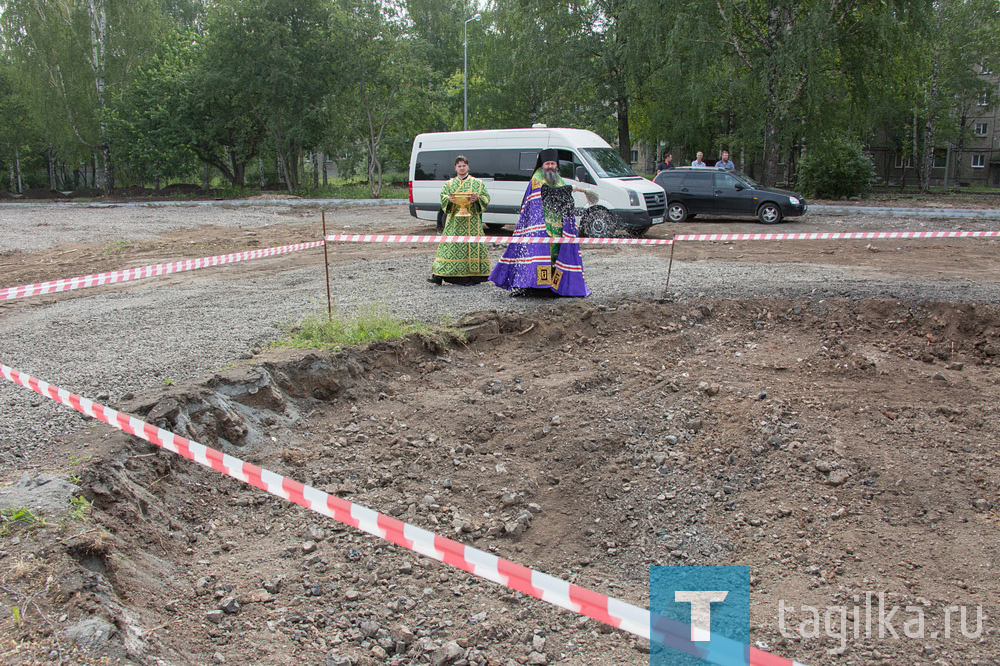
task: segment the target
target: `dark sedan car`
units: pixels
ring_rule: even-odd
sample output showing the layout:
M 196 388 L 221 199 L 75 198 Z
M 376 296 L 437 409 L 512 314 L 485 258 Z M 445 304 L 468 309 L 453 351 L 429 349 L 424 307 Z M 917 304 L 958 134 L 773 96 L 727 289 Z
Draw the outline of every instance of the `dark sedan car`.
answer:
M 653 181 L 663 187 L 667 195 L 666 217 L 673 222 L 681 222 L 698 214 L 754 216 L 763 224 L 774 224 L 780 222 L 784 217 L 797 216 L 806 212 L 806 201 L 793 192 L 762 186 L 744 174 L 713 167 L 682 167 L 660 172 Z

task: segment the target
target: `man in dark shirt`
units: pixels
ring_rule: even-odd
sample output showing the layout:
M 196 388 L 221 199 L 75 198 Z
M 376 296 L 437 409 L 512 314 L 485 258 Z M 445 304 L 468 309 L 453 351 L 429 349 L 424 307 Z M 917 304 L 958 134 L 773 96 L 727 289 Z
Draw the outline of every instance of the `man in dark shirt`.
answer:
M 663 155 L 663 161 L 657 164 L 656 167 L 657 171 L 656 172 L 657 176 L 662 171 L 671 169 L 675 168 L 672 162 L 672 154 L 668 153 Z

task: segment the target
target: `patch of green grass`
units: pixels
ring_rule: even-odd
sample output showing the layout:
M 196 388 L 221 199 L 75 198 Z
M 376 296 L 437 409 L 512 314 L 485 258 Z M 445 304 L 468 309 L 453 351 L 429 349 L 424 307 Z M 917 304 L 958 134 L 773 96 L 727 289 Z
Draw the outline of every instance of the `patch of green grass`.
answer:
M 304 349 L 331 349 L 357 345 L 362 345 L 381 340 L 400 339 L 412 334 L 423 334 L 443 339 L 448 336 L 461 337 L 461 332 L 446 324 L 435 325 L 426 323 L 403 320 L 386 311 L 382 306 L 370 305 L 351 317 L 335 311 L 331 320 L 325 312 L 309 315 L 298 325 L 288 327 L 288 337 L 278 341 L 276 345 Z
M 79 521 L 85 521 L 91 513 L 93 503 L 87 500 L 83 495 L 81 495 L 69 499 L 71 506 L 70 517 Z
M 46 521 L 44 517 L 39 517 L 30 509 L 26 507 L 12 507 L 4 509 L 0 509 L 0 536 L 4 536 L 8 534 L 18 527 L 44 526 Z
M 371 189 L 367 181 L 354 182 L 339 183 L 313 188 L 309 187 L 294 192 L 298 196 L 309 198 L 372 199 Z M 384 179 L 379 198 L 386 199 L 408 199 L 408 191 L 406 187 L 390 185 L 390 181 Z
M 104 254 L 117 254 L 122 252 L 127 249 L 129 245 L 129 241 L 123 240 L 118 240 L 120 241 L 115 241 L 100 251 Z
M 69 462 L 71 468 L 77 468 L 93 457 L 89 455 L 85 455 L 78 458 L 74 455 L 70 455 Z M 68 479 L 73 483 L 79 485 L 82 480 L 81 476 L 77 471 L 71 470 L 68 474 Z
M 225 199 L 242 198 L 256 194 L 256 191 L 246 187 L 235 187 L 227 184 L 217 190 L 216 197 Z

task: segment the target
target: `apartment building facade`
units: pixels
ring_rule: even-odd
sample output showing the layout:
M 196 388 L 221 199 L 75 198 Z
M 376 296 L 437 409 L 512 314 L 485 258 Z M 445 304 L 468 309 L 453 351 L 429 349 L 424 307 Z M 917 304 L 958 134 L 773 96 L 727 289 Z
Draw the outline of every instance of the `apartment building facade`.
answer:
M 967 106 L 967 114 L 963 120 L 966 131 L 962 141 L 940 146 L 936 149 L 930 179 L 931 186 L 1000 188 L 1000 75 L 979 66 L 977 73 L 988 81 L 990 87 Z M 896 148 L 884 145 L 870 147 L 878 176 L 888 185 L 918 186 L 919 182 L 918 174 L 912 162 L 911 156 Z

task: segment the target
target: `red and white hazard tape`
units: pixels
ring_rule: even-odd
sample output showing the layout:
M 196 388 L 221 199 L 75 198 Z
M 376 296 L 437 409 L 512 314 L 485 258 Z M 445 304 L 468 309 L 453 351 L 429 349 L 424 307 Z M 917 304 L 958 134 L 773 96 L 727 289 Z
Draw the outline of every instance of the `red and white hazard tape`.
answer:
M 0 289 L 0 301 L 111 284 L 132 280 L 181 272 L 253 259 L 278 255 L 323 246 L 323 240 L 283 246 L 160 264 L 97 274 Z
M 448 236 L 426 235 L 328 235 L 325 240 L 329 242 L 423 243 L 457 242 L 468 243 L 540 243 L 598 245 L 671 245 L 680 241 L 815 240 L 906 239 L 953 238 L 1000 238 L 1000 231 L 936 231 L 932 232 L 866 232 L 763 234 L 686 234 L 664 239 L 654 238 L 587 238 L 516 236 Z M 322 246 L 324 241 L 313 241 L 304 243 L 161 264 L 6 288 L 0 288 L 0 301 L 105 285 L 143 278 L 170 274 L 292 252 Z
M 872 232 L 788 233 L 758 234 L 687 234 L 674 236 L 674 241 L 708 241 L 785 240 L 850 240 L 873 239 L 918 239 L 941 238 L 993 238 L 1000 237 L 1000 231 L 933 231 L 929 232 Z
M 438 243 L 442 242 L 457 243 L 538 243 L 604 245 L 673 245 L 673 239 L 642 238 L 590 238 L 519 236 L 448 236 L 426 235 L 388 235 L 382 234 L 360 235 L 344 235 L 326 235 L 327 242 L 364 242 L 387 243 Z
M 369 509 L 246 462 L 50 384 L 1 363 L 0 372 L 4 378 L 84 414 L 228 476 L 380 538 L 480 577 L 647 639 L 651 635 L 650 611 L 506 560 Z M 690 625 L 655 617 L 657 641 L 725 666 L 748 664 L 760 666 L 802 666 L 795 662 L 746 645 L 740 657 L 707 655 L 690 640 Z

